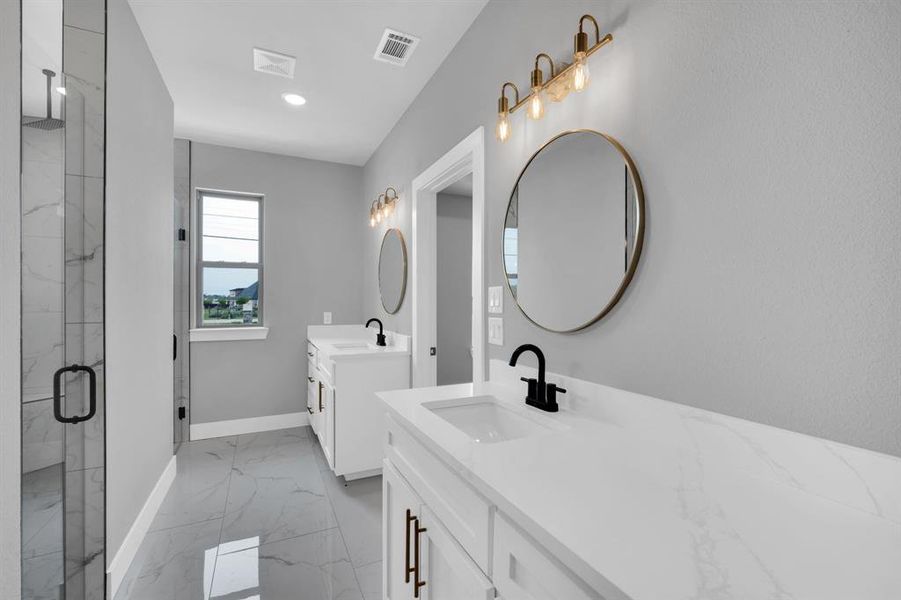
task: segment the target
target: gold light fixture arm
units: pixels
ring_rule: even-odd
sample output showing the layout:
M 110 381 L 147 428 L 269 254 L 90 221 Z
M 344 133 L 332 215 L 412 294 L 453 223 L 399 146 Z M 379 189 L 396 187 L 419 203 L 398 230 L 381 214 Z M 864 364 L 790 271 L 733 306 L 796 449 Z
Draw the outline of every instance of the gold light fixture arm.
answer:
M 599 44 L 601 40 L 600 39 L 599 26 L 596 20 L 593 16 L 589 14 L 585 14 L 580 18 L 579 25 L 579 34 L 583 34 L 583 25 L 586 20 L 588 20 L 594 25 L 595 33 L 595 38 L 596 40 L 595 45 Z
M 552 59 L 548 54 L 544 53 L 539 53 L 535 59 L 535 63 L 534 67 L 535 71 L 539 71 L 539 62 L 542 57 L 546 58 L 550 66 L 550 72 L 551 80 L 553 80 L 556 74 L 555 71 L 555 67 L 554 63 Z
M 399 198 L 395 188 L 389 186 L 383 195 L 386 203 L 395 201 Z M 393 196 L 389 196 L 388 193 L 389 191 L 393 192 Z
M 505 113 L 509 112 L 509 103 L 505 91 L 508 86 L 512 87 L 515 95 L 514 106 L 518 105 L 520 101 L 518 87 L 513 83 L 508 81 L 502 85 L 501 92 L 498 102 L 498 113 Z
M 614 40 L 611 33 L 601 37 L 598 23 L 593 16 L 586 14 L 579 19 L 579 30 L 575 37 L 575 52 L 584 52 L 586 58 Z M 547 88 L 562 79 L 569 76 L 575 67 L 575 63 L 568 65 L 557 73 L 552 58 L 545 53 L 541 53 L 536 56 L 532 76 L 532 87 L 535 87 L 535 81 L 536 73 L 541 73 L 538 67 L 540 58 L 544 55 L 551 66 L 551 77 L 547 82 L 541 81 L 538 85 L 542 90 Z M 527 103 L 532 96 L 532 91 L 524 97 L 520 98 L 517 90 L 516 101 L 508 110 L 511 114 Z M 588 34 L 584 32 L 584 24 L 588 20 L 595 26 L 595 43 L 588 47 Z M 502 103 L 506 103 L 506 99 L 503 95 L 504 90 L 508 84 L 517 89 L 510 81 L 502 85 L 502 96 L 499 100 L 499 109 Z

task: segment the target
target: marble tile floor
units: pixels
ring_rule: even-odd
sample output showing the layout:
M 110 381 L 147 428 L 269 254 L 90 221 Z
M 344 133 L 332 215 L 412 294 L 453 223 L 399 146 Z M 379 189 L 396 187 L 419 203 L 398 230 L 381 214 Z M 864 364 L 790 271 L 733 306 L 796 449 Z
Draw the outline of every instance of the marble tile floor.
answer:
M 376 477 L 347 483 L 329 472 L 317 440 L 307 427 L 183 443 L 178 452 L 178 474 L 114 600 L 373 600 L 381 597 L 381 477 Z

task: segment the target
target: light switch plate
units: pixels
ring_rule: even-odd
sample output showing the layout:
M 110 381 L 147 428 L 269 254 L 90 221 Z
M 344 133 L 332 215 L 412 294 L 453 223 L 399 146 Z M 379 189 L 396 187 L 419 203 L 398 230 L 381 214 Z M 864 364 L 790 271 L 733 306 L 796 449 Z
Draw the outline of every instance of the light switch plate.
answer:
M 496 314 L 503 313 L 503 290 L 502 286 L 490 286 L 488 289 L 488 312 Z
M 332 324 L 332 313 L 330 312 L 324 312 L 323 315 L 323 324 L 328 325 Z
M 503 345 L 503 319 L 499 317 L 488 317 L 488 343 L 494 345 Z

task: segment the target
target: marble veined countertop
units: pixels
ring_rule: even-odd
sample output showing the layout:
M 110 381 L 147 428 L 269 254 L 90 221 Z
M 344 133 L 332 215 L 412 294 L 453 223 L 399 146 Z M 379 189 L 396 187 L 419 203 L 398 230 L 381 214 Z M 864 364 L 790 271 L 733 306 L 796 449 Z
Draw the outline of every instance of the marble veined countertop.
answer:
M 656 600 L 746 600 L 771 599 L 901 600 L 901 459 L 620 390 L 548 374 L 548 380 L 562 384 L 570 393 L 560 397 L 561 411 L 551 415 L 524 405 L 520 374 L 534 375 L 528 368 L 510 369 L 492 360 L 492 382 L 378 393 L 392 416 L 585 581 L 609 599 Z M 478 443 L 423 406 L 423 402 L 490 395 L 516 410 L 552 421 L 558 426 L 540 435 L 490 444 Z

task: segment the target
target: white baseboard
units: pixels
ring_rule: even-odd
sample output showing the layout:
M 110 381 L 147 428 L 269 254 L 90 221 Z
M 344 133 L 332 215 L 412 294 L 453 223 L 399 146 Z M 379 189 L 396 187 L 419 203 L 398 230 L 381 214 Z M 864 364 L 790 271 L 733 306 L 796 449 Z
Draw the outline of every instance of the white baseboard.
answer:
M 190 437 L 192 441 L 196 440 L 251 433 L 304 426 L 309 424 L 308 412 L 296 412 L 276 415 L 194 424 L 190 425 Z
M 176 475 L 176 456 L 173 455 L 158 480 L 109 565 L 107 572 L 107 576 L 110 598 L 114 597 L 142 543 Z

